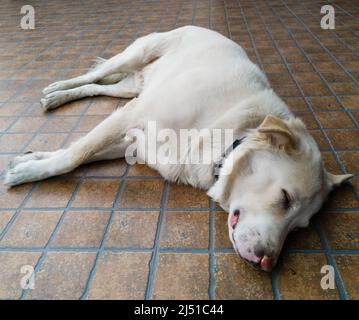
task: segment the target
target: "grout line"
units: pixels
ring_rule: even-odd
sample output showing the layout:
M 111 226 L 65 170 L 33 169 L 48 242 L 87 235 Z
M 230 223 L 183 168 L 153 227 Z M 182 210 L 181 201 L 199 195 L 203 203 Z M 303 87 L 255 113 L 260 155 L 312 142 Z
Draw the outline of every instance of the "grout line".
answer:
M 276 269 L 274 269 L 271 273 L 270 275 L 272 288 L 273 298 L 275 300 L 279 300 L 283 299 L 281 297 L 280 291 L 278 287 L 278 273 Z
M 117 191 L 113 204 L 113 206 L 106 226 L 101 240 L 100 246 L 98 250 L 92 267 L 88 278 L 86 282 L 85 288 L 80 298 L 82 300 L 84 300 L 88 298 L 88 296 L 91 284 L 95 276 L 100 258 L 103 254 L 105 245 L 110 228 L 111 225 L 115 215 L 115 209 L 122 196 L 124 190 L 125 184 L 125 180 L 122 180 Z M 128 166 L 127 169 L 126 174 L 128 171 Z
M 35 276 L 40 270 L 47 256 L 48 250 L 52 242 L 61 226 L 66 214 L 68 210 L 67 208 L 66 208 L 61 215 L 61 216 L 54 229 L 42 252 L 42 254 L 39 259 L 35 266 L 34 271 Z M 74 191 L 72 192 L 71 197 L 69 201 L 69 205 L 74 200 L 80 187 L 80 183 L 79 182 L 76 186 Z M 27 298 L 30 289 L 23 289 L 21 295 L 20 300 L 23 300 Z
M 163 190 L 161 202 L 161 209 L 159 214 L 156 233 L 152 256 L 149 265 L 149 270 L 148 279 L 145 292 L 145 299 L 148 300 L 152 299 L 153 289 L 157 266 L 158 254 L 160 250 L 160 245 L 161 231 L 163 224 L 165 211 L 167 206 L 169 187 L 169 182 L 166 180 Z
M 229 16 L 228 13 L 227 4 L 226 0 L 224 0 L 223 3 L 224 7 L 225 21 L 228 33 L 228 36 L 231 40 L 232 38 L 232 34 L 230 30 Z
M 164 186 L 163 188 L 161 201 L 160 210 L 158 218 L 155 238 L 152 255 L 149 264 L 149 269 L 146 287 L 144 297 L 145 300 L 149 300 L 152 299 L 155 277 L 157 269 L 157 265 L 158 255 L 160 248 L 160 243 L 161 231 L 164 218 L 165 211 L 167 207 L 169 188 L 169 182 L 165 180 Z M 182 12 L 183 5 L 182 3 L 178 11 L 174 25 L 175 28 L 178 23 L 179 19 Z
M 338 290 L 339 295 L 342 300 L 348 300 L 348 294 L 345 288 L 344 283 L 340 275 L 340 273 L 337 266 L 335 261 L 331 254 L 330 245 L 329 247 L 328 241 L 326 237 L 325 232 L 321 225 L 318 221 L 315 221 L 314 224 L 316 230 L 319 235 L 326 258 L 328 264 L 332 266 L 334 268 L 336 277 L 335 278 L 336 286 Z
M 257 61 L 260 65 L 260 67 L 264 72 L 264 67 L 256 46 L 255 43 L 253 36 L 248 25 L 247 20 L 241 5 L 239 0 L 237 0 L 237 6 L 239 7 L 241 14 L 242 18 L 243 18 L 247 33 L 248 33 L 252 47 L 253 47 L 257 60 Z
M 216 259 L 214 250 L 215 248 L 215 203 L 210 199 L 210 216 L 209 237 L 209 282 L 208 295 L 210 300 L 215 300 L 216 298 Z

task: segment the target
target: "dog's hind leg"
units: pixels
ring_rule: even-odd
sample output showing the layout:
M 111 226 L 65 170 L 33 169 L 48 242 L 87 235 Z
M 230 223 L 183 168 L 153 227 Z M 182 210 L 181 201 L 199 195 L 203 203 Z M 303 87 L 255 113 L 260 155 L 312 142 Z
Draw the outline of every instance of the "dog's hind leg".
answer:
M 168 36 L 168 32 L 164 33 L 155 33 L 139 38 L 121 53 L 101 63 L 96 67 L 85 74 L 78 77 L 67 80 L 56 82 L 50 85 L 43 90 L 44 95 L 56 91 L 70 89 L 87 84 L 99 82 L 103 79 L 107 78 L 111 75 L 121 73 L 131 73 L 139 70 L 152 61 L 164 54 L 171 38 Z
M 41 180 L 53 176 L 70 172 L 81 164 L 104 159 L 111 159 L 124 157 L 127 147 L 133 142 L 125 138 L 127 131 L 132 128 L 131 123 L 135 118 L 131 111 L 126 110 L 128 106 L 137 99 L 134 99 L 121 109 L 119 109 L 101 123 L 85 136 L 69 146 L 68 148 L 49 153 L 36 153 L 25 155 L 15 159 L 9 166 L 5 174 L 4 185 L 12 186 L 28 182 Z
M 106 85 L 94 84 L 89 84 L 81 86 L 76 88 L 65 90 L 57 91 L 47 94 L 45 98 L 41 99 L 41 103 L 42 107 L 46 110 L 54 109 L 63 104 L 68 102 L 90 96 L 106 95 L 107 96 L 126 98 L 132 98 L 138 96 L 142 89 L 142 81 L 141 77 L 136 74 L 130 74 L 123 80 L 115 84 Z

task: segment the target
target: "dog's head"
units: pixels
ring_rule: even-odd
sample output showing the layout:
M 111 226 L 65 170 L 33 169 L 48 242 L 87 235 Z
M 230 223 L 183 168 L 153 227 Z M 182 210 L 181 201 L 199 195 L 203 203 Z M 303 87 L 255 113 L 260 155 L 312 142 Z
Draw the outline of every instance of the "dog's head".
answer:
M 308 226 L 310 218 L 319 210 L 331 189 L 349 179 L 353 175 L 334 175 L 327 172 L 323 166 L 320 152 L 315 142 L 306 129 L 302 121 L 298 119 L 282 120 L 273 116 L 267 116 L 258 128 L 249 132 L 246 138 L 240 146 L 232 151 L 225 160 L 218 179 L 208 192 L 209 196 L 219 203 L 229 214 L 228 221 L 229 235 L 236 252 L 249 263 L 266 271 L 270 271 L 276 263 L 285 239 L 289 232 L 295 228 Z

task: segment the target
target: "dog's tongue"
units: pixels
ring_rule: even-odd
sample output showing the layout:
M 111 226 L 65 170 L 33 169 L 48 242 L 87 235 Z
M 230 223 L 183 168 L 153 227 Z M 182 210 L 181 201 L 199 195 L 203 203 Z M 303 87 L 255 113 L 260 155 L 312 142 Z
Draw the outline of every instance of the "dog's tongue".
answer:
M 239 217 L 240 216 L 236 215 L 232 214 L 230 218 L 230 224 L 233 229 L 236 225 L 238 221 Z
M 261 259 L 260 264 L 260 266 L 262 270 L 266 271 L 270 271 L 272 268 L 271 263 L 271 259 L 265 256 Z

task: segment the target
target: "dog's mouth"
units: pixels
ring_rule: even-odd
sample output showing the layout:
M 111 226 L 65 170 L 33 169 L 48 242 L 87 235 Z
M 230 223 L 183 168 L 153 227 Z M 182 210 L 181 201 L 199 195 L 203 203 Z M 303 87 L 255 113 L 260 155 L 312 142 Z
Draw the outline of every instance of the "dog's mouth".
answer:
M 238 224 L 238 222 L 240 214 L 240 209 L 239 211 L 238 209 L 233 211 L 230 215 L 228 219 L 228 224 L 231 230 L 231 236 L 233 244 L 234 249 L 237 255 L 247 263 L 247 264 L 256 269 L 259 269 L 268 272 L 270 272 L 273 268 L 275 264 L 275 259 L 273 257 L 263 254 L 254 258 L 250 259 L 247 258 L 242 256 L 236 244 L 236 242 L 234 236 L 234 231 Z
M 239 255 L 241 259 L 242 259 L 253 268 L 262 270 L 268 272 L 272 271 L 273 267 L 274 267 L 273 258 L 266 256 L 261 257 L 258 262 L 251 261 L 244 258 L 240 255 Z
M 238 209 L 237 209 L 233 211 L 234 212 L 230 214 L 229 221 L 229 226 L 234 230 L 238 223 L 239 218 L 240 214 L 240 210 Z

